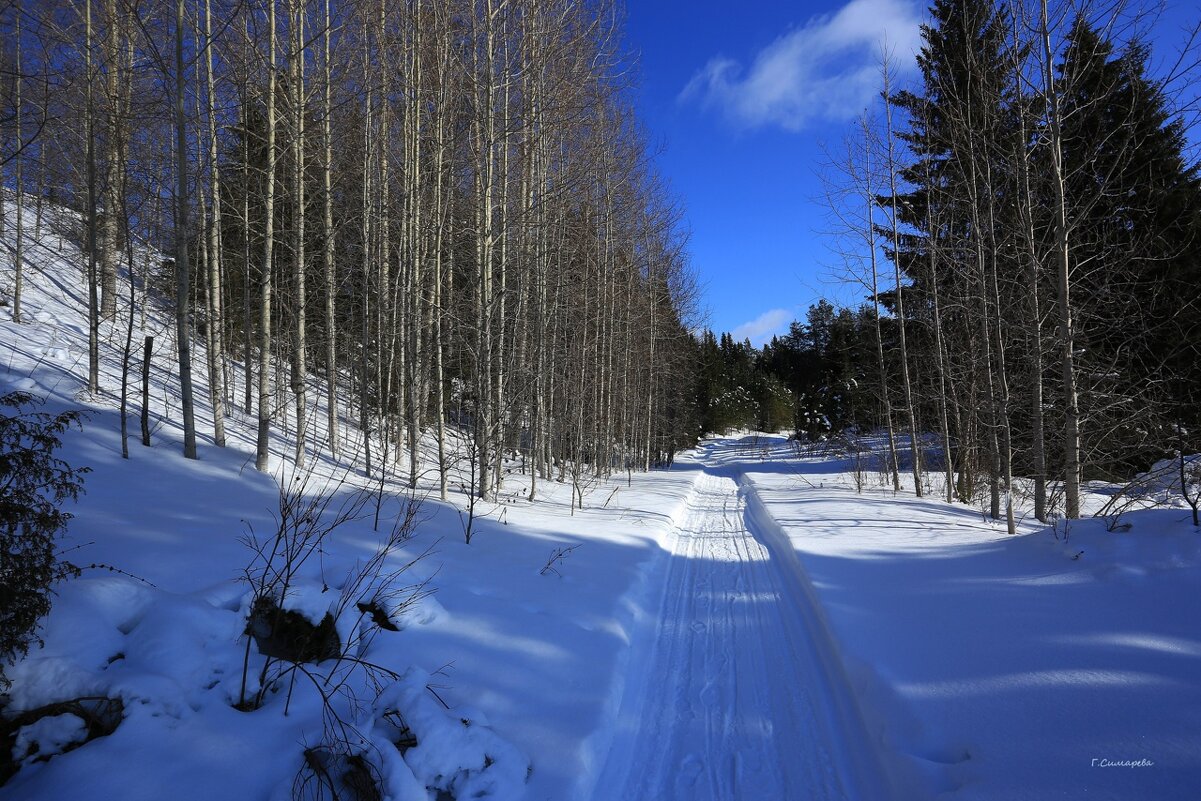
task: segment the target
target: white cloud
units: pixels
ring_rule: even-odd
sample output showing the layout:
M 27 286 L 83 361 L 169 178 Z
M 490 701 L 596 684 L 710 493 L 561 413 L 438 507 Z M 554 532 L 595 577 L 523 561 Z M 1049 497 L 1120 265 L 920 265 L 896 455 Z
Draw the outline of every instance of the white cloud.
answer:
M 786 333 L 791 322 L 795 319 L 793 311 L 789 309 L 772 309 L 762 314 L 758 317 L 737 327 L 730 334 L 737 343 L 748 338 L 755 347 L 761 347 L 769 341 L 773 336 Z
M 920 10 L 915 0 L 853 0 L 833 14 L 815 17 L 803 26 L 783 35 L 756 54 L 749 69 L 723 55 L 714 58 L 691 79 L 679 96 L 679 102 L 696 100 L 705 108 L 717 108 L 738 127 L 754 128 L 773 124 L 794 132 L 818 120 L 849 118 L 863 109 L 879 90 L 879 61 L 882 43 L 894 53 L 901 71 L 913 69 L 913 56 L 920 44 Z

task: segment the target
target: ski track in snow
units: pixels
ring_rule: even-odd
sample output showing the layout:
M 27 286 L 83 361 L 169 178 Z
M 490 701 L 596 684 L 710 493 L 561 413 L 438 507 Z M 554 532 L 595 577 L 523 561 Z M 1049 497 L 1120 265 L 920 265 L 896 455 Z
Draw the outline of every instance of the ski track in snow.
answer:
M 618 798 L 639 801 L 754 799 L 852 799 L 861 797 L 855 776 L 848 774 L 842 752 L 868 747 L 837 724 L 833 700 L 821 689 L 832 684 L 822 673 L 818 647 L 806 625 L 801 590 L 788 585 L 797 579 L 779 566 L 748 524 L 746 504 L 732 470 L 706 465 L 678 528 L 665 572 L 663 604 L 653 641 L 636 646 L 612 748 L 593 795 L 594 801 Z

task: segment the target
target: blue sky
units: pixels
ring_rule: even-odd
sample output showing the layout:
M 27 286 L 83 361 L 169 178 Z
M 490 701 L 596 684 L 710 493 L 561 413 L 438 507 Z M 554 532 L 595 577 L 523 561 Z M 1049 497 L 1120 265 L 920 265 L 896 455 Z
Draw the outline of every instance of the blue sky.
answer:
M 693 267 L 702 282 L 709 326 L 762 344 L 822 297 L 846 304 L 858 304 L 864 293 L 837 284 L 838 261 L 822 233 L 828 227 L 819 172 L 827 151 L 837 152 L 852 122 L 877 95 L 880 43 L 886 35 L 903 73 L 912 71 L 912 52 L 920 45 L 917 28 L 928 4 L 911 0 L 857 0 L 811 3 L 782 0 L 744 0 L 735 7 L 727 0 L 628 0 L 627 5 L 627 43 L 640 59 L 639 107 L 653 138 L 663 149 L 656 161 L 685 208 Z M 1169 6 L 1156 28 L 1156 47 L 1163 43 L 1164 56 L 1181 41 L 1180 27 L 1198 12 Z

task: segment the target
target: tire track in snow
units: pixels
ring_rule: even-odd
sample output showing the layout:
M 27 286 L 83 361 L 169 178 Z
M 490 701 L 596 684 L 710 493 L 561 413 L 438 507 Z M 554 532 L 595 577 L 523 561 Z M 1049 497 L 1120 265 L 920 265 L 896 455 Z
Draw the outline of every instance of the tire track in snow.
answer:
M 887 797 L 860 727 L 845 726 L 837 711 L 854 699 L 830 697 L 851 692 L 828 673 L 806 622 L 813 617 L 797 606 L 807 602 L 792 573 L 782 570 L 748 524 L 745 501 L 737 483 L 727 472 L 705 468 L 676 531 L 666 569 L 663 602 L 653 639 L 636 646 L 629 663 L 631 672 L 614 729 L 614 742 L 592 792 L 592 801 L 692 801 L 796 799 L 877 799 Z

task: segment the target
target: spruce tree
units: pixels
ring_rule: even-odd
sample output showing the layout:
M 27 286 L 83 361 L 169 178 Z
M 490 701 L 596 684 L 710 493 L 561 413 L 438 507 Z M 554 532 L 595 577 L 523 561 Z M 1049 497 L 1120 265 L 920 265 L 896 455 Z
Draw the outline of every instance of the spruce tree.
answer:
M 1092 472 L 1102 475 L 1121 474 L 1159 457 L 1179 421 L 1194 430 L 1197 413 L 1191 394 L 1199 379 L 1194 351 L 1199 278 L 1194 252 L 1201 239 L 1201 185 L 1197 165 L 1187 163 L 1184 127 L 1172 113 L 1162 86 L 1148 75 L 1149 47 L 1135 40 L 1119 52 L 1083 17 L 1074 22 L 1058 69 L 1064 112 L 1064 159 L 1076 241 L 1073 251 L 1083 383 L 1081 396 L 1085 425 L 1083 436 L 1092 456 Z
M 925 352 L 914 350 L 913 358 L 948 369 L 946 396 L 964 395 L 962 401 L 941 399 L 972 416 L 950 415 L 950 440 L 959 446 L 955 458 L 961 479 L 960 498 L 969 496 L 977 461 L 993 478 L 993 515 L 999 515 L 999 483 L 1013 451 L 1008 422 L 1013 403 L 1005 388 L 1005 351 L 999 344 L 1004 306 L 1018 290 L 1009 277 L 1017 273 L 1000 231 L 1009 202 L 1003 177 L 1007 172 L 1007 154 L 1016 127 L 1010 77 L 1012 61 L 1008 14 L 986 0 L 936 0 L 922 29 L 923 46 L 917 56 L 921 90 L 896 92 L 885 99 L 903 112 L 907 123 L 896 135 L 907 145 L 913 161 L 900 169 L 901 181 L 895 197 L 880 197 L 880 204 L 895 209 L 904 228 L 885 255 L 896 261 L 913 286 L 905 291 L 909 319 L 946 337 L 947 365 L 942 353 L 932 353 L 933 340 L 928 338 Z M 941 298 L 940 318 L 934 321 L 935 297 Z M 880 298 L 887 303 L 896 296 L 885 291 Z
M 4 664 L 25 654 L 36 639 L 37 622 L 50 610 L 51 585 L 57 580 L 79 573 L 75 567 L 57 558 L 57 543 L 72 515 L 63 509 L 67 501 L 75 501 L 82 490 L 87 468 L 73 468 L 56 455 L 64 433 L 81 425 L 82 413 L 70 411 L 52 415 L 34 410 L 43 402 L 25 392 L 13 392 L 0 396 L 0 691 L 6 687 Z

